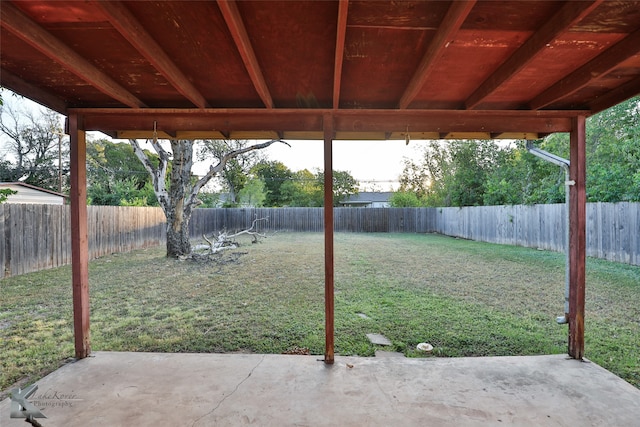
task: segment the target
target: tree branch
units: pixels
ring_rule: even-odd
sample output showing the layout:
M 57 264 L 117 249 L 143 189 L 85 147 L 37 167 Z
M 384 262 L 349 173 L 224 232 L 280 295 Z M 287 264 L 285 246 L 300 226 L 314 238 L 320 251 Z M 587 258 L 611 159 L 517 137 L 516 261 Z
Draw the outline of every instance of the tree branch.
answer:
M 288 143 L 280 139 L 274 139 L 263 143 L 256 144 L 236 150 L 224 154 L 217 165 L 212 165 L 206 175 L 199 179 L 193 187 L 188 199 L 186 203 L 195 204 L 197 199 L 197 196 L 201 188 L 222 171 L 229 160 L 247 152 L 266 148 L 276 142 L 280 142 L 290 147 Z
M 136 139 L 128 139 L 137 157 L 151 176 L 154 190 L 159 203 L 167 215 L 167 209 L 170 209 L 168 195 L 166 187 L 166 177 L 169 157 L 166 151 L 155 141 L 152 142 L 152 146 L 159 156 L 159 166 L 156 168 L 141 148 Z
M 194 247 L 193 250 L 208 249 L 210 254 L 214 254 L 225 250 L 237 248 L 239 245 L 233 240 L 239 236 L 245 234 L 252 236 L 254 244 L 258 242 L 258 237 L 266 238 L 266 233 L 259 233 L 256 228 L 259 221 L 268 221 L 268 217 L 263 218 L 256 218 L 254 219 L 250 228 L 237 232 L 233 234 L 229 234 L 225 231 L 219 232 L 217 238 L 214 239 L 212 235 L 211 241 L 206 235 L 203 235 L 203 239 L 208 243 L 208 246 L 204 245 L 199 245 Z

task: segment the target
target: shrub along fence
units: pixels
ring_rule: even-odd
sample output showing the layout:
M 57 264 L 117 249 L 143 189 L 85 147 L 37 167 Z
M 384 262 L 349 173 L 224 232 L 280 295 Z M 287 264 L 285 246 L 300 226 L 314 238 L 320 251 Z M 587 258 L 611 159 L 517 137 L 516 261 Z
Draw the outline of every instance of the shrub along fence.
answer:
M 549 205 L 445 208 L 334 208 L 334 228 L 336 232 L 397 232 L 420 233 L 434 232 L 451 236 L 488 242 L 525 246 L 564 252 L 565 242 L 565 207 L 562 203 Z M 0 204 L 0 253 L 0 278 L 71 263 L 70 236 L 70 213 L 69 206 Z M 103 255 L 164 244 L 166 236 L 164 214 L 160 208 L 88 206 L 89 257 L 94 258 Z M 640 266 L 640 203 L 589 203 L 587 207 L 587 255 Z M 196 238 L 222 230 L 233 231 L 249 228 L 255 218 L 268 218 L 268 222 L 258 224 L 261 231 L 322 232 L 323 226 L 323 208 L 241 208 L 237 209 L 196 209 L 193 214 L 190 231 L 191 237 Z

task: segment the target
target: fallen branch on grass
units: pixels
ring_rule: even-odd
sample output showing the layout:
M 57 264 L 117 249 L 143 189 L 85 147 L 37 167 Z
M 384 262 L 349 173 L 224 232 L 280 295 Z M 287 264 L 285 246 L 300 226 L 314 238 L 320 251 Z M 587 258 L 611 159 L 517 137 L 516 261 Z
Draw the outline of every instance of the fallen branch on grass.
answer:
M 233 234 L 229 234 L 225 231 L 219 232 L 217 238 L 209 238 L 205 235 L 203 235 L 203 239 L 207 242 L 208 245 L 198 245 L 194 246 L 193 250 L 196 251 L 208 250 L 209 255 L 221 252 L 225 250 L 238 248 L 239 244 L 235 239 L 240 236 L 245 234 L 252 237 L 252 243 L 258 243 L 260 238 L 267 238 L 266 233 L 261 233 L 257 231 L 257 226 L 260 221 L 268 221 L 268 218 L 257 218 L 254 219 L 250 228 L 237 232 Z

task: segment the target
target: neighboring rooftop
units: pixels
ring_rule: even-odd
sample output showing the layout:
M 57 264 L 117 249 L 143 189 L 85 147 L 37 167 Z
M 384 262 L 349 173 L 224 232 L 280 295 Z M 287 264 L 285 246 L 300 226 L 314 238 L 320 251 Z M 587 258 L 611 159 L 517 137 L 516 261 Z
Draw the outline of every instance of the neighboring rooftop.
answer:
M 19 204 L 56 204 L 61 205 L 65 204 L 66 195 L 21 182 L 11 182 L 1 183 L 0 181 L 0 189 L 7 188 L 17 192 L 17 193 L 8 196 L 6 203 Z
M 339 202 L 341 205 L 359 207 L 389 207 L 389 203 L 391 196 L 395 193 L 391 192 L 360 192 L 355 195 L 351 195 L 345 199 Z

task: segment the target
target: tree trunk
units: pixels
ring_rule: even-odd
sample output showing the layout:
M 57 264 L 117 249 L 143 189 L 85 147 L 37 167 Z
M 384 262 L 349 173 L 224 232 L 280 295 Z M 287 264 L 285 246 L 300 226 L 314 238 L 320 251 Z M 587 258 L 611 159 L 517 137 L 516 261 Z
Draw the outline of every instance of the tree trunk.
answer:
M 191 253 L 189 226 L 192 210 L 200 203 L 196 197 L 201 188 L 222 170 L 230 159 L 248 152 L 265 148 L 279 140 L 273 140 L 253 145 L 229 152 L 222 155 L 217 165 L 211 167 L 205 176 L 193 183 L 191 171 L 193 163 L 193 152 L 194 140 L 170 140 L 173 156 L 169 180 L 169 189 L 166 188 L 166 177 L 169 169 L 170 155 L 154 138 L 151 143 L 159 158 L 159 163 L 156 167 L 149 159 L 135 139 L 130 139 L 134 152 L 151 176 L 156 196 L 167 218 L 166 232 L 167 236 L 167 257 L 185 257 Z
M 189 239 L 189 226 L 190 218 L 193 206 L 189 203 L 185 203 L 185 199 L 191 192 L 191 173 L 193 150 L 193 141 L 187 140 L 172 140 L 171 145 L 173 153 L 173 162 L 170 174 L 169 201 L 168 208 L 164 211 L 167 218 L 167 257 L 173 257 L 188 256 L 191 252 L 191 247 Z
M 189 238 L 189 222 L 190 216 L 185 220 L 185 216 L 179 215 L 174 215 L 173 218 L 167 218 L 167 232 L 166 241 L 167 257 L 175 257 L 186 256 L 191 253 L 191 246 Z M 181 216 L 183 219 L 177 218 Z

